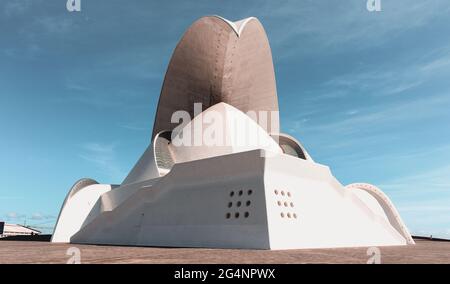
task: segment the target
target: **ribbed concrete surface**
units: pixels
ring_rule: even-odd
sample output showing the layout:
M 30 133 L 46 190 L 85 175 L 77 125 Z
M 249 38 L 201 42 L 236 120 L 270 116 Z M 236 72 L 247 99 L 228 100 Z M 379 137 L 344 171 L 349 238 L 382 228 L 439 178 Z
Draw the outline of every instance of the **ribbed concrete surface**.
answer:
M 152 138 L 162 130 L 172 130 L 179 123 L 171 123 L 172 114 L 178 110 L 188 111 L 192 119 L 194 115 L 194 103 L 202 103 L 203 110 L 220 102 L 224 102 L 231 105 L 244 112 L 251 111 L 278 111 L 278 104 L 275 77 L 270 46 L 264 29 L 260 22 L 254 18 L 247 23 L 239 37 L 230 25 L 222 19 L 208 16 L 198 20 L 190 26 L 178 44 L 171 58 L 165 77 L 159 100 L 155 121 Z M 267 132 L 279 132 L 278 122 L 276 127 Z M 271 121 L 269 112 L 267 121 Z
M 66 263 L 70 256 L 66 255 L 67 248 L 74 246 L 81 250 L 81 263 L 218 263 L 309 263 L 366 263 L 368 258 L 367 254 L 367 248 L 354 248 L 307 250 L 267 251 L 245 250 L 192 249 L 178 248 L 165 248 L 131 247 L 85 245 L 56 244 L 41 242 L 0 241 L 0 263 Z M 398 247 L 381 247 L 381 263 L 450 263 L 450 242 L 445 242 L 422 240 L 416 240 L 416 246 Z

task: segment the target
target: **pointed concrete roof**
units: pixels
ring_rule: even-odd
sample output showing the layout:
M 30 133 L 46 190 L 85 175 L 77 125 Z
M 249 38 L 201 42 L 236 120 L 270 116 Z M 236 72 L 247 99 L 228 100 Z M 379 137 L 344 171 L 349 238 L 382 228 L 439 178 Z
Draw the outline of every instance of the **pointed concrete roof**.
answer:
M 188 111 L 194 117 L 194 103 L 202 103 L 205 109 L 219 102 L 224 102 L 235 107 L 245 113 L 249 111 L 278 111 L 278 103 L 274 70 L 269 42 L 263 27 L 257 18 L 252 17 L 236 22 L 232 22 L 218 16 L 209 16 L 198 19 L 185 33 L 174 51 L 166 73 L 160 96 L 154 125 L 152 138 L 162 130 L 171 130 L 177 125 L 171 122 L 173 111 L 182 110 Z

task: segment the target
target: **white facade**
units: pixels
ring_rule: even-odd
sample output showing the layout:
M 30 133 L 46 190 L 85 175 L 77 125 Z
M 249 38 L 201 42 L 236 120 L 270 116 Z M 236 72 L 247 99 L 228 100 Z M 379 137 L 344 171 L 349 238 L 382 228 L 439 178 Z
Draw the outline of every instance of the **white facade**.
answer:
M 382 191 L 368 184 L 355 184 L 344 186 L 334 177 L 328 167 L 315 162 L 298 141 L 285 134 L 268 132 L 239 108 L 222 101 L 215 103 L 182 127 L 157 132 L 149 146 L 121 185 L 100 184 L 90 179 L 82 179 L 73 186 L 63 203 L 53 236 L 51 241 L 91 244 L 262 249 L 291 249 L 398 245 L 415 244 L 392 203 Z M 251 19 L 231 26 L 239 37 L 244 36 L 243 29 Z M 194 136 L 203 138 L 199 145 L 181 142 L 194 141 Z M 240 96 L 236 105 L 242 105 L 246 98 Z M 208 18 L 204 24 L 218 23 Z M 214 137 L 213 141 L 204 141 L 205 137 Z M 242 137 L 257 138 L 248 140 L 240 141 Z M 167 109 L 163 109 L 161 117 L 166 115 Z
M 334 177 L 328 167 L 316 163 L 308 158 L 303 159 L 292 155 L 285 154 L 267 133 L 261 136 L 261 141 L 270 140 L 253 148 L 231 145 L 214 151 L 215 147 L 207 146 L 180 146 L 167 149 L 175 163 L 167 172 L 158 172 L 157 156 L 164 153 L 154 151 L 156 138 L 137 165 L 151 161 L 153 177 L 143 180 L 132 172 L 141 169 L 135 167 L 127 179 L 127 183 L 115 188 L 109 185 L 101 185 L 88 180 L 77 184 L 70 192 L 61 211 L 52 241 L 95 244 L 158 246 L 273 249 L 345 247 L 366 246 L 403 245 L 414 243 L 400 217 L 390 201 L 380 190 L 365 184 L 354 184 L 344 188 Z M 219 111 L 225 118 L 236 117 L 244 122 L 251 119 L 233 107 L 221 103 L 203 112 L 206 116 L 211 111 Z M 224 133 L 231 136 L 243 134 L 231 128 L 225 122 Z M 249 122 L 257 132 L 262 129 L 257 123 Z

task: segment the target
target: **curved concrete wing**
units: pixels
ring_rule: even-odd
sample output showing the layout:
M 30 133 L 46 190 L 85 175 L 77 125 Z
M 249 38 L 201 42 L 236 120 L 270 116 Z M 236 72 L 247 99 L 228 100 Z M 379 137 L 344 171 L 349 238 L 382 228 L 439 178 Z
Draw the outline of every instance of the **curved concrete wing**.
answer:
M 275 77 L 270 46 L 264 29 L 259 21 L 254 17 L 233 23 L 216 16 L 208 16 L 198 20 L 187 30 L 174 51 L 167 70 L 161 92 L 156 115 L 152 138 L 162 130 L 172 130 L 176 125 L 171 123 L 171 117 L 174 111 L 181 110 L 188 111 L 193 118 L 194 114 L 194 103 L 202 103 L 205 109 L 220 102 L 224 102 L 233 106 L 245 113 L 249 111 L 276 111 L 275 116 L 277 123 L 268 132 L 278 132 L 278 104 Z M 265 129 L 270 128 L 263 125 Z
M 314 162 L 310 155 L 299 141 L 293 137 L 287 134 L 281 133 L 277 133 L 279 134 L 271 134 L 271 136 L 274 140 L 278 142 L 284 153 L 293 156 L 306 160 L 313 162 Z
M 82 228 L 85 223 L 88 216 L 93 210 L 96 205 L 98 200 L 102 194 L 111 190 L 112 186 L 108 184 L 99 184 L 95 180 L 84 178 L 75 183 L 67 195 L 64 201 L 59 214 L 51 240 L 53 242 L 70 242 L 70 237 Z
M 249 117 L 234 107 L 222 102 L 207 109 L 182 128 L 176 136 L 172 140 L 169 149 L 176 163 L 180 163 L 243 152 L 259 149 L 263 149 L 272 153 L 281 154 L 282 150 L 279 146 L 268 134 L 262 127 Z M 194 140 L 199 137 L 202 141 L 197 145 Z
M 380 189 L 373 185 L 365 183 L 354 183 L 346 186 L 346 188 L 351 189 L 357 189 L 362 190 L 369 194 L 378 201 L 378 202 L 392 226 L 404 237 L 408 244 L 415 244 L 415 243 L 408 230 L 395 207 L 391 201 Z
M 171 132 L 166 130 L 158 132 L 152 140 L 152 143 L 147 148 L 133 168 L 122 183 L 122 185 L 145 181 L 146 180 L 158 178 L 166 174 L 174 164 L 173 158 L 168 148 L 168 143 L 170 142 Z

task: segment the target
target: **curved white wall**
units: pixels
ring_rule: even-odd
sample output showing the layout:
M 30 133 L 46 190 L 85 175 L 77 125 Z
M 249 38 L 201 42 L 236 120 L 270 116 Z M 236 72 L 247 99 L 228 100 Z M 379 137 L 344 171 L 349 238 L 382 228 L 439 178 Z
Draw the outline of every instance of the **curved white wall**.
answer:
M 93 184 L 80 189 L 75 192 L 70 191 L 62 207 L 52 238 L 52 242 L 70 242 L 70 238 L 77 232 L 78 232 L 85 222 L 89 214 L 95 206 L 99 206 L 98 200 L 102 194 L 111 190 L 111 185 L 103 184 Z M 91 219 L 96 216 L 90 216 Z
M 149 145 L 136 164 L 122 183 L 122 185 L 134 183 L 160 177 L 160 173 L 157 166 L 155 158 L 154 147 L 153 143 Z
M 385 218 L 398 233 L 403 236 L 408 244 L 415 244 L 415 243 L 408 230 L 395 207 L 390 199 L 380 189 L 373 185 L 365 183 L 354 183 L 346 186 L 347 189 L 352 189 L 355 194 L 376 214 Z
M 212 106 L 198 115 L 190 122 L 184 126 L 172 140 L 171 149 L 176 163 L 186 162 L 219 156 L 260 149 L 275 153 L 281 154 L 282 150 L 279 146 L 261 126 L 244 113 L 231 105 L 222 102 Z M 183 141 L 186 137 L 190 137 L 191 145 L 186 145 Z M 214 135 L 220 135 L 221 138 L 206 140 L 210 137 L 218 137 Z M 196 137 L 200 137 L 200 143 L 196 144 Z

